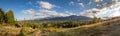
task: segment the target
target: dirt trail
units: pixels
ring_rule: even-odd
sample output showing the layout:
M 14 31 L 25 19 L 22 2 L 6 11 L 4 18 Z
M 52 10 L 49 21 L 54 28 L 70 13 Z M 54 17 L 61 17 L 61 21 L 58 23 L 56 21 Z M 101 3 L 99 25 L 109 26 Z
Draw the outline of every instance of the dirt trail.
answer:
M 26 35 L 29 36 L 41 36 L 40 33 L 41 35 L 41 31 L 39 30 L 34 31 L 32 34 Z

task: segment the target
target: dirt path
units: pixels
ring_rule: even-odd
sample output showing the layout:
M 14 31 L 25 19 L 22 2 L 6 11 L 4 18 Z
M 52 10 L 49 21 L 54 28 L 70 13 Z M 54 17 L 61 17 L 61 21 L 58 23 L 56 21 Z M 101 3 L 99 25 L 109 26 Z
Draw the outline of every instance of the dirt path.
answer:
M 41 35 L 41 31 L 37 31 L 35 36 L 41 36 L 40 33 Z
M 29 36 L 42 36 L 40 35 L 41 31 L 39 30 L 34 31 L 32 34 L 26 35 Z

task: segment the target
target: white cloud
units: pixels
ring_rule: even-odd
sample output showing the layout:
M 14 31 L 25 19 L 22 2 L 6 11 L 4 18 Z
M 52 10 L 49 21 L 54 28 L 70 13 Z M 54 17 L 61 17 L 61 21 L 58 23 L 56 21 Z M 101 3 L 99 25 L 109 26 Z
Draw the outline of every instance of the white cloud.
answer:
M 84 16 L 93 17 L 93 15 L 97 17 L 103 18 L 103 19 L 107 17 L 109 18 L 114 17 L 120 16 L 120 2 L 110 2 L 112 3 L 108 3 L 105 5 L 99 6 L 99 7 L 87 10 L 84 11 L 80 13 L 80 14 Z
M 70 5 L 74 5 L 74 2 L 72 1 L 68 4 Z
M 82 7 L 84 7 L 84 4 L 82 3 L 77 3 Z
M 33 15 L 35 11 L 32 9 L 28 9 L 30 10 L 23 10 L 22 12 L 25 14 L 29 14 Z
M 42 1 L 38 1 L 38 4 L 41 6 L 40 9 L 41 7 L 46 9 L 50 9 L 56 6 L 52 4 L 51 3 Z
M 40 18 L 53 17 L 64 17 L 72 15 L 76 15 L 73 13 L 62 13 L 55 11 L 43 9 L 37 10 L 27 9 L 29 10 L 24 10 L 24 14 L 27 14 L 35 18 L 32 19 Z
M 23 10 L 22 12 L 23 14 L 21 15 L 25 14 L 27 14 L 22 17 L 24 18 L 17 18 L 18 21 L 28 20 L 32 20 L 34 15 L 35 15 L 35 13 L 36 11 L 32 9 L 27 9 L 29 10 Z M 28 15 L 29 15 L 29 17 L 25 17 Z M 28 19 L 23 19 L 26 18 Z
M 67 14 L 63 13 L 59 13 L 56 11 L 47 10 L 43 9 L 44 10 L 39 10 L 39 12 L 50 16 L 55 17 L 60 17 L 63 16 L 61 17 L 70 16 Z
M 77 15 L 77 14 L 67 11 L 64 12 L 70 15 Z
M 91 17 L 91 18 L 95 15 L 97 14 L 95 13 L 99 13 L 99 9 L 94 8 L 92 9 L 86 10 L 80 13 L 80 15 L 87 16 L 87 17 Z
M 104 0 L 93 0 L 96 2 L 102 2 Z

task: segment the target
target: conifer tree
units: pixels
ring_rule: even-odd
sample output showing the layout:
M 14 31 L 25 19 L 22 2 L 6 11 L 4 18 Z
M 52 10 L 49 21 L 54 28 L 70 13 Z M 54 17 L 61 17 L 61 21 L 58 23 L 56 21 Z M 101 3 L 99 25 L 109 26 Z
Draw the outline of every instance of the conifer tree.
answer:
M 5 17 L 6 15 L 6 22 L 12 25 L 16 24 L 15 23 L 14 15 L 12 10 L 10 10 L 6 13 Z
M 0 7 L 0 24 L 4 23 L 5 21 L 4 16 L 4 12 Z

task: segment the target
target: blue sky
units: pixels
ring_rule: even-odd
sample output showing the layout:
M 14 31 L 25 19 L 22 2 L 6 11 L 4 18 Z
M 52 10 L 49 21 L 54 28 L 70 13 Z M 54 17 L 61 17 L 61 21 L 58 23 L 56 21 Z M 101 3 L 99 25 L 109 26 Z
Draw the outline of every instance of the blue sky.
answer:
M 89 17 L 88 13 L 87 15 L 83 15 L 86 14 L 88 12 L 94 11 L 93 10 L 93 9 L 99 6 L 109 2 L 115 1 L 115 0 L 0 0 L 0 9 L 1 7 L 4 11 L 13 10 L 14 12 L 15 18 L 19 20 L 23 20 L 25 18 L 29 19 L 42 18 L 49 17 L 53 17 L 64 16 L 62 17 L 73 15 L 79 15 L 88 16 Z M 101 14 L 100 14 L 96 13 L 97 16 L 101 17 L 101 15 L 102 14 L 103 16 L 102 12 Z M 117 1 L 120 1 L 120 0 L 116 0 Z M 101 8 L 100 10 L 102 10 Z M 112 10 L 111 8 L 110 10 Z M 115 11 L 117 11 L 116 9 Z M 106 12 L 105 10 L 104 12 Z

